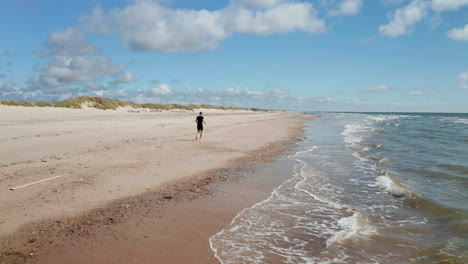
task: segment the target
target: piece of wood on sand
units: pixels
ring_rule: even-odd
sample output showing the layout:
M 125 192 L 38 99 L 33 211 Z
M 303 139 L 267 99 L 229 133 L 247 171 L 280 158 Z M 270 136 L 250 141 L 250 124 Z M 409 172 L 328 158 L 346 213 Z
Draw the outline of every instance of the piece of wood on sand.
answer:
M 8 189 L 11 190 L 11 191 L 27 187 L 37 184 L 45 182 L 56 179 L 61 177 L 63 176 L 60 175 L 52 177 L 49 178 L 34 182 L 19 186 Z

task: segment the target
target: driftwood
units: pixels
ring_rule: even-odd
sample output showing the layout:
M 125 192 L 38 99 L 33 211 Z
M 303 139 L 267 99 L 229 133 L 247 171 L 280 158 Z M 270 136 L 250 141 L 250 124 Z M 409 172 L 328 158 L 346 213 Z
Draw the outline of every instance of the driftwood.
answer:
M 49 178 L 34 182 L 19 186 L 11 188 L 10 189 L 11 191 L 27 187 L 37 184 L 45 182 L 56 179 L 63 176 L 59 175 L 57 176 L 56 176 Z

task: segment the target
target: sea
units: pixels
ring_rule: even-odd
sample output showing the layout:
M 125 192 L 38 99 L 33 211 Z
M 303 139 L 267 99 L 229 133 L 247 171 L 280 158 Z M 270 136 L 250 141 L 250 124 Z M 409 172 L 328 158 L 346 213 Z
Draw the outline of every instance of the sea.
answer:
M 239 213 L 230 224 L 209 239 L 210 245 L 217 259 L 222 263 L 384 263 L 394 264 L 403 263 L 468 263 L 468 114 L 424 113 L 320 113 L 318 117 L 308 122 L 305 139 L 297 144 L 297 152 L 287 158 L 293 162 L 288 179 L 275 189 L 268 198 Z

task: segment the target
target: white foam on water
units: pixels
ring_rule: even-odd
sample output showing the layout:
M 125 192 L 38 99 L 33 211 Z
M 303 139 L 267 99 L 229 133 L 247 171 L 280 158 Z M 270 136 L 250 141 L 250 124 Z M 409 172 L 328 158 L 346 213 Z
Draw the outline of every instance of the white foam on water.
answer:
M 385 157 L 381 159 L 377 162 L 384 163 L 388 163 L 389 161 L 389 159 Z
M 468 119 L 461 118 L 457 117 L 442 117 L 444 118 L 440 118 L 439 121 L 446 122 L 448 122 L 460 124 L 468 124 Z
M 396 120 L 404 118 L 407 119 L 411 119 L 416 118 L 421 116 L 400 115 L 365 115 L 366 118 L 379 122 L 383 122 L 389 120 Z
M 326 241 L 327 248 L 334 244 L 356 236 L 368 235 L 376 233 L 376 228 L 370 225 L 366 218 L 360 213 L 356 212 L 351 216 L 343 218 L 338 221 L 338 225 L 343 229 L 336 233 Z
M 308 164 L 300 159 L 295 159 L 302 164 L 299 175 L 300 176 L 302 177 L 302 180 L 298 182 L 295 186 L 295 188 L 305 193 L 306 193 L 315 199 L 321 202 L 337 209 L 341 209 L 348 208 L 348 207 L 335 201 L 333 201 L 325 197 L 320 196 L 311 192 L 306 189 L 301 187 L 305 182 L 308 179 L 305 175 L 305 169 L 307 168 Z
M 246 227 L 252 227 L 254 225 L 248 217 L 242 217 L 247 215 L 251 212 L 265 204 L 267 204 L 274 199 L 280 199 L 284 197 L 284 195 L 280 194 L 279 190 L 292 181 L 297 179 L 299 175 L 298 169 L 299 163 L 294 170 L 295 172 L 293 177 L 283 183 L 272 191 L 271 195 L 265 200 L 258 203 L 249 208 L 246 208 L 236 215 L 228 226 L 230 228 L 225 228 L 211 237 L 210 236 L 209 242 L 211 250 L 214 252 L 215 256 L 221 264 L 231 263 L 230 256 L 238 256 L 242 255 L 243 259 L 242 261 L 246 263 L 258 263 L 264 256 L 262 252 L 258 251 L 248 257 L 241 254 L 242 253 L 252 251 L 247 240 L 245 247 L 239 247 L 239 243 L 235 241 L 223 238 L 226 233 L 238 233 L 237 231 Z M 289 157 L 291 158 L 302 154 L 310 152 L 318 148 L 317 146 L 313 146 L 313 147 L 304 151 L 299 151 Z M 216 244 L 221 243 L 225 246 L 223 247 L 230 249 L 228 257 L 224 254 Z M 272 230 L 263 229 L 261 234 L 257 234 L 263 236 L 272 234 Z M 291 206 L 291 204 L 287 204 L 287 206 Z
M 384 175 L 377 177 L 376 184 L 388 192 L 395 196 L 400 197 L 406 195 L 410 193 L 410 190 L 406 187 L 396 182 L 389 176 L 388 172 L 385 172 L 385 175 Z
M 335 208 L 344 208 L 344 206 L 335 202 L 313 194 L 309 191 L 301 189 L 298 183 L 303 182 L 307 178 L 304 171 L 308 164 L 301 160 L 300 156 L 319 148 L 315 146 L 306 150 L 297 152 L 289 157 L 299 162 L 294 169 L 294 174 L 292 178 L 286 181 L 273 190 L 269 198 L 243 210 L 233 218 L 230 224 L 209 239 L 210 246 L 219 262 L 223 264 L 234 263 L 266 263 L 267 258 L 266 254 L 271 254 L 279 256 L 287 263 L 298 263 L 298 260 L 304 259 L 309 254 L 308 249 L 311 242 L 307 239 L 303 240 L 300 236 L 321 237 L 328 237 L 332 236 L 341 229 L 338 222 L 343 216 L 343 211 Z M 309 215 L 326 216 L 318 218 L 310 218 Z M 290 188 L 299 190 L 299 192 L 294 191 Z M 317 200 L 316 204 L 313 200 Z
M 363 153 L 370 151 L 372 149 L 368 146 L 363 146 L 365 145 L 360 143 L 368 136 L 368 131 L 376 131 L 376 127 L 372 127 L 372 123 L 367 123 L 366 125 L 362 124 L 349 124 L 345 125 L 345 129 L 341 134 L 345 142 L 348 146 L 348 150 L 351 151 L 352 155 L 357 158 L 363 162 L 370 162 L 369 158 L 364 157 Z
M 365 132 L 372 128 L 372 127 L 356 124 L 348 124 L 344 126 L 346 127 L 345 128 L 341 135 L 345 136 L 344 137 L 345 142 L 351 145 L 354 145 L 359 143 L 363 141 L 363 136 L 358 134 Z
M 401 125 L 398 123 L 393 123 L 389 122 L 384 125 L 389 126 L 393 126 L 398 127 Z

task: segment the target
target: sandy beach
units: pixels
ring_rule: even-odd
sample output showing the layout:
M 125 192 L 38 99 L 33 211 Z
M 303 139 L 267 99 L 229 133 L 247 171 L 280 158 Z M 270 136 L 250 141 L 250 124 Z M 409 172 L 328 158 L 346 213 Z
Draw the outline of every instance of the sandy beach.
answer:
M 208 238 L 221 229 L 241 210 L 264 198 L 282 180 L 281 176 L 268 179 L 244 176 L 258 169 L 256 165 L 272 162 L 288 150 L 284 144 L 301 138 L 303 123 L 311 117 L 291 112 L 268 112 L 203 110 L 206 123 L 203 141 L 195 141 L 195 119 L 197 112 L 172 111 L 156 112 L 123 109 L 108 111 L 93 109 L 73 109 L 0 106 L 0 239 L 0 263 L 217 263 L 209 247 Z M 46 182 L 28 185 L 42 180 Z

